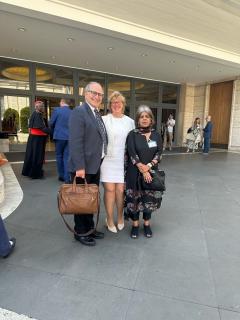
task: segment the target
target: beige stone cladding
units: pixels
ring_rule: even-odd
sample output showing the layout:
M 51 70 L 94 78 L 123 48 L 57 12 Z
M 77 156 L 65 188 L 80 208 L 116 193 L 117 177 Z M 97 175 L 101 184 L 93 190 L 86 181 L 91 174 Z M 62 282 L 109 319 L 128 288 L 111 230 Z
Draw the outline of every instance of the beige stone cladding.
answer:
M 240 80 L 235 80 L 234 83 L 233 89 L 232 106 L 231 119 L 230 124 L 229 141 L 229 145 L 228 149 L 231 150 L 235 150 L 239 151 L 240 149 Z
M 178 127 L 178 133 L 180 145 L 184 145 L 186 141 L 186 136 L 188 128 L 192 126 L 193 122 L 196 117 L 200 117 L 202 125 L 204 126 L 204 119 L 208 112 L 209 104 L 209 85 L 201 85 L 197 86 L 185 84 L 181 86 L 180 96 L 179 115 L 178 122 L 179 120 Z

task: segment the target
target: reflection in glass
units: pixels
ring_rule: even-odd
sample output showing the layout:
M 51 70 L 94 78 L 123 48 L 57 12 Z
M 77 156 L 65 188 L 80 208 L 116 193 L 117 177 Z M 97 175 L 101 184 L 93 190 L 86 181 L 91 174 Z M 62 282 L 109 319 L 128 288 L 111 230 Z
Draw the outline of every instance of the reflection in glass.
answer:
M 159 97 L 159 85 L 157 82 L 147 81 L 136 80 L 134 84 L 135 94 L 135 99 L 137 103 L 142 104 L 142 103 L 151 105 L 153 103 L 158 103 Z
M 0 61 L 0 88 L 18 89 L 25 90 L 29 90 L 29 67 L 15 62 L 10 62 Z
M 59 68 L 51 67 L 37 67 L 36 70 L 36 89 L 39 91 L 55 93 L 69 94 L 73 94 L 73 73 L 72 69 L 66 69 L 58 67 Z
M 30 116 L 29 97 L 9 96 L 4 96 L 6 95 L 0 97 L 0 107 L 1 123 L 0 127 L 1 131 L 9 133 L 9 139 L 11 143 L 26 143 L 28 136 L 28 120 Z
M 104 91 L 105 77 L 105 75 L 100 73 L 85 71 L 80 71 L 79 82 L 79 95 L 82 96 L 84 95 L 84 89 L 88 83 L 93 82 L 98 82 L 103 88 Z
M 163 87 L 163 91 L 162 102 L 165 103 L 176 104 L 177 102 L 177 87 L 175 86 L 170 86 L 164 85 Z

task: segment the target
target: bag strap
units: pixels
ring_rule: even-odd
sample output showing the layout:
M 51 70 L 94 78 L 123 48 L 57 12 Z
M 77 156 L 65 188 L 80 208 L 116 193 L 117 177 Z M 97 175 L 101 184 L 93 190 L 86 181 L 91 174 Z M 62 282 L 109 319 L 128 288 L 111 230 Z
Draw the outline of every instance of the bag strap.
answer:
M 87 232 L 83 234 L 80 234 L 75 231 L 68 223 L 64 217 L 64 215 L 60 213 L 61 216 L 65 224 L 68 229 L 69 230 L 74 234 L 78 236 L 87 236 L 95 232 L 99 221 L 100 207 L 100 201 L 99 199 L 99 203 L 97 215 L 97 219 L 96 221 L 95 228 L 91 229 Z

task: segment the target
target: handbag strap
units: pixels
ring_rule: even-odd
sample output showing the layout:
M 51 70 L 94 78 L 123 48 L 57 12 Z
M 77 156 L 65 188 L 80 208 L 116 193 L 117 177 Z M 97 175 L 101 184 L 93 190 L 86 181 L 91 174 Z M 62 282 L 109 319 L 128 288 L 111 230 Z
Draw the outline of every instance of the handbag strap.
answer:
M 74 234 L 78 236 L 87 236 L 95 232 L 99 221 L 100 207 L 100 200 L 99 202 L 98 210 L 97 214 L 97 218 L 96 221 L 95 228 L 91 229 L 87 232 L 83 234 L 80 234 L 75 231 L 68 223 L 64 217 L 64 215 L 60 213 L 61 216 L 65 224 L 68 229 L 69 230 Z

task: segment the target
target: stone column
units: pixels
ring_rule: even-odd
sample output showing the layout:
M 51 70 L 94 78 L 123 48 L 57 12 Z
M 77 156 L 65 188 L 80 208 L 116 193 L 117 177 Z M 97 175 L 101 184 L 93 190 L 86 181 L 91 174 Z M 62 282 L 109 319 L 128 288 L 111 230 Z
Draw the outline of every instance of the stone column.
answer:
M 233 150 L 240 151 L 240 80 L 235 80 L 233 86 L 232 106 L 231 115 L 230 125 L 229 136 L 228 150 Z

